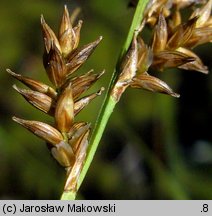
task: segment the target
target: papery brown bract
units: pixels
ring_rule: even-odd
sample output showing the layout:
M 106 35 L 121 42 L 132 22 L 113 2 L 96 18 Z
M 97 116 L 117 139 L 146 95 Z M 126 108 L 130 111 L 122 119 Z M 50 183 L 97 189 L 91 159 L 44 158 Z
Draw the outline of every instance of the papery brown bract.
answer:
M 80 175 L 80 173 L 84 164 L 85 158 L 86 156 L 86 152 L 88 144 L 88 138 L 90 130 L 87 130 L 87 132 L 85 132 L 81 138 L 78 149 L 77 148 L 76 156 L 76 160 L 72 168 L 68 170 L 67 174 L 67 178 L 66 183 L 64 187 L 64 191 L 77 191 L 77 185 L 78 179 Z
M 63 139 L 63 137 L 61 133 L 55 128 L 45 123 L 37 121 L 26 120 L 15 117 L 13 117 L 13 120 L 27 129 L 33 133 L 37 136 L 41 138 L 47 142 L 53 145 L 56 145 L 60 143 Z
M 81 141 L 84 139 L 84 135 L 89 131 L 90 131 L 90 125 L 89 123 L 86 123 L 78 125 L 78 129 L 76 131 L 76 126 L 72 131 L 72 135 L 68 140 L 68 142 L 72 148 L 75 154 L 78 150 L 80 145 L 81 145 Z M 69 134 L 70 136 L 70 133 Z
M 66 77 L 70 76 L 73 73 L 84 63 L 93 52 L 102 39 L 102 37 L 99 37 L 97 40 L 80 48 L 75 50 L 76 51 L 71 52 L 69 56 L 67 56 L 67 64 L 66 62 L 67 70 Z
M 62 52 L 64 56 L 67 56 L 73 49 L 75 41 L 75 33 L 72 28 L 72 23 L 71 25 L 69 13 L 66 5 L 64 8 L 63 18 L 62 16 L 62 18 L 60 27 L 59 32 L 59 41 L 61 49 Z
M 15 73 L 9 69 L 5 70 L 11 75 L 21 82 L 27 86 L 31 89 L 47 95 L 52 98 L 56 98 L 57 96 L 57 92 L 51 87 L 39 81 L 32 79 L 28 77 L 23 76 L 19 74 Z
M 153 59 L 153 50 L 145 44 L 141 37 L 139 35 L 137 39 L 138 43 L 138 49 L 137 66 L 137 70 L 136 74 L 141 74 L 147 71 L 152 63 Z
M 193 57 L 193 61 L 186 63 L 178 67 L 186 70 L 193 70 L 201 72 L 206 74 L 208 73 L 208 69 L 207 66 L 205 66 L 199 57 L 193 52 L 185 48 L 180 47 L 179 49 L 178 47 L 178 51 L 180 51 L 180 52 L 185 54 L 191 57 L 192 59 Z
M 90 88 L 105 72 L 106 71 L 103 71 L 97 74 L 93 73 L 93 70 L 90 70 L 90 71 L 83 75 L 76 77 L 75 77 L 69 81 L 72 83 L 73 97 L 75 102 L 80 96 L 82 94 Z
M 52 48 L 52 44 L 54 44 L 56 46 L 60 53 L 61 53 L 61 50 L 59 42 L 55 34 L 52 29 L 48 26 L 42 14 L 41 19 L 41 24 L 43 35 L 44 44 L 45 48 L 45 52 L 49 53 L 50 49 Z
M 144 74 L 134 77 L 130 85 L 133 88 L 139 88 L 150 91 L 160 93 L 166 94 L 170 95 L 174 97 L 179 97 L 179 94 L 175 93 L 166 83 L 159 79 L 153 76 L 151 76 L 147 73 L 144 73 Z
M 88 96 L 86 96 L 76 101 L 74 105 L 74 114 L 75 116 L 86 106 L 94 99 L 98 96 L 100 96 L 104 90 L 103 86 L 99 91 Z
M 70 168 L 72 167 L 74 163 L 76 158 L 71 146 L 65 141 L 61 141 L 60 143 L 53 147 L 52 146 L 51 152 L 54 158 L 58 161 L 61 166 Z
M 80 34 L 83 21 L 81 20 L 79 20 L 77 25 L 73 28 L 74 34 L 75 39 L 74 40 L 73 49 L 76 49 L 78 46 L 80 39 Z
M 176 27 L 176 29 L 174 33 L 168 41 L 167 44 L 167 49 L 172 50 L 174 50 L 179 47 L 184 46 L 186 43 L 190 38 L 191 37 L 196 24 L 196 22 L 198 18 L 196 17 L 194 17 L 194 18 L 185 23 L 180 25 Z
M 191 62 L 195 60 L 193 57 L 189 56 L 184 53 L 176 51 L 163 51 L 154 55 L 154 57 L 152 67 L 156 68 L 157 69 L 162 71 L 163 70 L 166 68 L 171 68 L 180 66 L 186 63 Z
M 37 91 L 33 91 L 31 90 L 18 88 L 16 85 L 13 85 L 13 88 L 25 98 L 27 102 L 28 102 L 38 109 L 46 113 L 53 115 L 53 110 L 55 105 L 55 101 L 53 101 L 53 99 L 45 94 L 41 93 Z
M 61 87 L 64 83 L 67 70 L 67 68 L 65 64 L 65 60 L 64 60 L 62 55 L 55 45 L 53 43 L 48 54 L 44 54 L 43 61 L 44 66 L 46 70 L 48 76 L 50 80 L 57 88 Z
M 111 92 L 111 96 L 115 99 L 114 100 L 118 102 L 121 96 L 126 89 L 129 85 L 133 77 L 136 75 L 138 58 L 138 50 L 137 35 L 135 34 L 132 41 L 131 46 L 126 54 L 126 55 L 121 63 L 120 70 L 121 71 L 113 88 Z
M 153 52 L 156 53 L 160 51 L 163 51 L 165 48 L 167 44 L 168 37 L 168 33 L 167 26 L 165 18 L 162 14 L 160 14 L 158 19 L 158 23 L 155 28 L 153 39 L 152 46 Z
M 192 35 L 189 40 L 185 43 L 185 47 L 188 48 L 193 48 L 199 45 L 207 43 L 212 41 L 212 28 L 210 27 L 201 27 L 203 28 L 198 28 L 194 29 Z
M 207 25 L 207 21 L 208 21 L 211 15 L 212 4 L 212 0 L 208 0 L 208 2 L 200 8 L 198 8 L 194 11 L 190 17 L 191 20 L 194 17 L 198 17 L 198 18 L 196 22 L 196 28 L 199 28 L 204 26 Z

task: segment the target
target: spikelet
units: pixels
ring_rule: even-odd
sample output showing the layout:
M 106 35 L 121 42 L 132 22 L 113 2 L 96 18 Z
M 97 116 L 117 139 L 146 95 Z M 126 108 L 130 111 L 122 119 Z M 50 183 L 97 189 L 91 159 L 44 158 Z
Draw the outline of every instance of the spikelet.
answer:
M 198 45 L 212 41 L 212 15 L 211 17 L 212 0 L 207 1 L 191 0 L 180 1 L 176 0 L 150 0 L 145 10 L 144 19 L 141 24 L 140 31 L 145 27 L 145 24 L 153 28 L 153 35 L 151 43 L 149 46 L 145 44 L 141 36 L 141 32 L 136 31 L 130 47 L 120 67 L 120 73 L 114 86 L 111 93 L 114 100 L 118 101 L 125 90 L 129 86 L 133 88 L 138 88 L 146 90 L 170 95 L 174 97 L 179 97 L 179 94 L 175 93 L 166 83 L 159 79 L 148 74 L 149 67 L 162 71 L 168 68 L 178 68 L 186 70 L 194 70 L 206 74 L 208 73 L 208 69 L 201 60 L 191 49 Z M 201 7 L 197 7 L 186 22 L 182 22 L 180 9 L 201 3 Z M 135 5 L 137 1 L 130 1 L 131 5 Z
M 172 0 L 174 1 L 170 1 L 169 8 L 170 9 L 174 7 L 174 12 L 169 16 L 165 16 L 162 11 L 162 7 L 167 7 L 167 2 L 165 5 L 161 5 L 161 10 L 159 14 L 157 14 L 157 21 L 155 24 L 153 37 L 151 46 L 153 50 L 153 58 L 152 67 L 161 71 L 167 68 L 177 67 L 182 69 L 189 70 L 193 70 L 207 74 L 208 70 L 201 60 L 191 49 L 198 45 L 206 43 L 212 40 L 211 10 L 212 6 L 212 0 L 210 0 L 205 4 L 201 1 L 192 0 L 184 1 L 177 1 Z M 200 8 L 195 8 L 188 20 L 182 23 L 182 17 L 181 19 L 180 9 L 191 5 L 192 4 L 200 4 L 198 3 L 204 4 Z M 149 13 L 150 9 L 146 8 L 146 17 Z M 158 0 L 157 2 L 162 2 Z
M 8 73 L 19 81 L 26 85 L 30 89 L 23 89 L 13 85 L 14 89 L 26 99 L 26 101 L 38 109 L 51 116 L 54 117 L 55 123 L 54 127 L 43 122 L 21 119 L 13 116 L 13 120 L 47 142 L 50 147 L 51 153 L 61 166 L 65 167 L 67 174 L 67 180 L 64 189 L 65 191 L 77 189 L 77 183 L 86 155 L 90 130 L 90 124 L 85 122 L 75 122 L 75 116 L 91 102 L 95 98 L 101 95 L 104 90 L 103 86 L 98 92 L 82 97 L 81 96 L 84 92 L 103 75 L 104 71 L 98 74 L 94 74 L 92 70 L 83 75 L 77 76 L 72 76 L 77 69 L 83 65 L 98 45 L 102 39 L 101 35 L 97 40 L 93 42 L 78 48 L 80 37 L 80 32 L 82 25 L 81 19 L 77 25 L 73 27 L 71 21 L 76 18 L 77 11 L 70 17 L 67 7 L 65 6 L 59 30 L 58 37 L 48 25 L 41 15 L 41 24 L 43 35 L 44 47 L 43 64 L 49 79 L 53 85 L 53 87 L 47 85 L 39 81 L 18 74 L 7 69 Z
M 111 94 L 115 100 L 116 101 L 118 102 L 121 96 L 128 86 L 129 86 L 131 81 L 136 74 L 136 71 L 138 59 L 138 51 L 136 35 L 135 34 L 131 45 L 131 46 L 122 62 L 120 72 L 121 70 L 121 72 L 114 87 L 113 88 Z

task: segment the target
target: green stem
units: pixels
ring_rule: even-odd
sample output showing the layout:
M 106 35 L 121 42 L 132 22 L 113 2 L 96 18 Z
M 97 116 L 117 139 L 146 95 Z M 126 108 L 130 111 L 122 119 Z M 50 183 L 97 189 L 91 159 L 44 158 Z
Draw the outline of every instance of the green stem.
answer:
M 134 32 L 139 29 L 143 16 L 144 10 L 149 0 L 139 0 L 136 9 L 132 22 L 127 38 L 120 55 L 119 60 L 112 76 L 110 84 L 101 109 L 97 121 L 96 125 L 92 134 L 86 160 L 78 181 L 78 190 L 81 185 L 89 168 L 95 154 L 97 148 L 102 136 L 108 121 L 116 105 L 117 101 L 116 102 L 112 96 L 111 98 L 110 92 L 119 73 L 119 64 L 129 48 L 130 45 L 133 37 Z M 61 199 L 64 200 L 72 200 L 76 198 L 76 193 L 75 193 L 71 191 L 69 192 L 63 192 Z

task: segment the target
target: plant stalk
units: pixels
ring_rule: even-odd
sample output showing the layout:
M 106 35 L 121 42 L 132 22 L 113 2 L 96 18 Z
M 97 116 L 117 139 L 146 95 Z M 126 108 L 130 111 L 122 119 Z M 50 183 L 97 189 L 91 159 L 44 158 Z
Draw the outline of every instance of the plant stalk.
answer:
M 130 45 L 135 31 L 139 29 L 143 16 L 144 10 L 149 0 L 139 0 L 136 9 L 126 40 L 124 45 L 121 51 L 116 67 L 112 76 L 110 84 L 101 109 L 94 129 L 91 137 L 87 155 L 84 165 L 79 178 L 77 186 L 77 190 L 79 189 L 83 181 L 90 166 L 98 146 L 106 126 L 109 119 L 117 103 L 117 102 L 112 96 L 111 98 L 110 92 L 115 83 L 116 79 L 120 72 L 119 69 L 119 65 L 122 59 L 125 55 Z M 76 197 L 76 192 L 70 191 L 71 192 L 66 192 L 64 191 L 61 197 L 61 200 L 74 200 Z

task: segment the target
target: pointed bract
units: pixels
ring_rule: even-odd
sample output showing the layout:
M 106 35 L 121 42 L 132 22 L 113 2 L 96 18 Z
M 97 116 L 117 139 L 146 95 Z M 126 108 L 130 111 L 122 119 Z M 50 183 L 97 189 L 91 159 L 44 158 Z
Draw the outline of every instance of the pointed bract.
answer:
M 80 96 L 82 94 L 92 86 L 105 72 L 104 70 L 97 74 L 91 72 L 94 70 L 90 70 L 90 71 L 83 75 L 78 77 L 76 77 L 69 81 L 72 83 L 72 88 L 74 101 L 76 101 Z
M 131 87 L 135 88 L 139 88 L 150 91 L 155 92 L 166 94 L 170 95 L 174 97 L 179 97 L 179 94 L 173 92 L 173 91 L 166 83 L 159 79 L 153 76 L 151 76 L 146 73 L 137 77 L 133 78 L 133 82 L 131 83 Z
M 63 54 L 65 57 L 70 54 L 70 53 L 73 49 L 75 42 L 75 33 L 72 28 L 72 26 L 70 20 L 69 13 L 67 8 L 65 5 L 64 10 L 64 11 L 62 19 L 60 26 L 59 35 L 59 41 L 61 48 L 61 50 Z
M 94 99 L 98 96 L 100 96 L 104 90 L 103 86 L 97 93 L 94 93 L 88 96 L 86 96 L 76 101 L 74 105 L 74 114 L 75 116 L 86 106 Z
M 18 123 L 33 133 L 37 136 L 41 138 L 47 142 L 53 145 L 57 145 L 58 144 L 63 140 L 63 136 L 62 135 L 58 130 L 51 126 L 45 123 L 37 121 L 26 120 L 15 117 L 11 118 L 16 122 Z
M 67 68 L 67 72 L 66 76 L 68 77 L 69 76 L 79 68 L 88 58 L 93 52 L 102 39 L 102 37 L 99 37 L 97 40 L 82 47 L 78 49 L 77 49 L 70 54 L 67 58 L 67 65 L 66 63 Z
M 196 17 L 194 17 L 194 18 L 185 23 L 180 25 L 176 28 L 175 32 L 172 36 L 168 41 L 167 45 L 167 49 L 173 50 L 179 47 L 184 46 L 184 45 L 191 37 L 196 24 L 196 22 L 198 18 Z
M 38 109 L 42 111 L 51 115 L 53 115 L 53 109 L 55 105 L 54 101 L 48 96 L 44 94 L 37 91 L 35 91 L 24 89 L 19 88 L 15 85 L 13 85 L 13 88 L 23 96 L 26 100 L 28 102 Z
M 66 5 L 65 4 L 63 14 L 60 26 L 59 33 L 59 37 L 61 37 L 64 33 L 65 32 L 70 29 L 72 29 L 72 25 L 70 21 L 70 17 L 69 12 Z
M 77 124 L 73 125 L 74 128 L 69 132 L 69 136 L 71 131 L 71 134 L 72 132 L 71 136 L 68 141 L 69 144 L 72 148 L 75 154 L 76 153 L 77 153 L 79 147 L 85 134 L 90 130 L 90 124 L 88 123 L 81 124 L 75 123 Z M 77 126 L 77 131 L 76 129 Z
M 211 15 L 212 4 L 212 0 L 208 0 L 207 4 L 203 5 L 202 8 L 197 8 L 193 13 L 190 18 L 190 19 L 195 17 L 199 17 L 198 18 L 196 22 L 196 28 L 198 28 L 202 27 L 206 24 L 209 19 Z
M 80 173 L 84 164 L 85 159 L 86 155 L 86 153 L 88 145 L 88 141 L 89 129 L 83 136 L 82 138 L 76 154 L 76 160 L 72 168 L 67 174 L 68 175 L 67 178 L 64 189 L 64 191 L 76 191 L 77 189 L 77 185 Z
M 153 52 L 158 53 L 156 52 L 163 51 L 165 49 L 167 42 L 168 38 L 168 34 L 166 21 L 164 16 L 161 13 L 159 16 L 158 23 L 155 28 L 155 30 L 154 32 L 152 46 Z
M 194 58 L 183 53 L 178 51 L 163 51 L 154 55 L 154 58 L 152 66 L 153 67 L 159 70 L 163 70 L 166 68 L 168 68 L 177 67 L 186 63 L 191 62 L 195 60 Z
M 23 76 L 20 74 L 18 74 L 14 72 L 9 69 L 6 70 L 6 71 L 15 78 L 27 86 L 31 89 L 47 95 L 52 98 L 56 98 L 57 94 L 57 93 L 54 89 L 47 85 L 39 81 L 32 79 L 28 77 Z
M 153 61 L 153 53 L 152 49 L 147 46 L 143 41 L 141 37 L 139 37 L 137 38 L 138 42 L 138 53 L 137 70 L 137 74 L 141 74 L 147 71 L 152 63 Z
M 52 44 L 52 45 L 48 54 L 49 55 L 46 55 L 44 54 L 43 62 L 48 76 L 50 80 L 57 88 L 62 86 L 65 81 L 65 77 L 67 69 L 65 63 L 64 59 L 63 59 L 62 55 L 54 44 Z
M 114 100 L 118 102 L 121 96 L 129 85 L 132 79 L 136 74 L 137 69 L 138 57 L 138 48 L 137 37 L 138 36 L 134 35 L 133 40 L 131 46 L 125 56 L 121 64 L 120 69 L 121 72 L 111 92 L 111 96 L 112 96 Z
M 204 74 L 208 74 L 208 69 L 203 63 L 201 60 L 196 54 L 189 50 L 181 47 L 182 48 L 178 48 L 178 51 L 187 55 L 194 59 L 192 62 L 189 62 L 184 64 L 180 66 L 179 67 L 179 68 L 187 70 L 193 70 L 204 73 Z
M 41 15 L 41 25 L 43 34 L 43 38 L 46 52 L 49 53 L 50 50 L 52 46 L 53 43 L 54 45 L 54 47 L 55 45 L 61 54 L 61 50 L 59 42 L 54 32 L 53 31 L 48 25 L 45 21 L 43 15 Z
M 74 34 L 75 32 L 74 36 L 74 40 L 73 49 L 76 49 L 78 46 L 80 39 L 80 34 L 83 21 L 81 20 L 79 20 L 77 25 L 73 28 Z
M 198 28 L 194 29 L 191 37 L 185 44 L 185 47 L 188 48 L 193 48 L 199 45 L 207 43 L 212 41 L 212 28 L 210 27 L 201 27 L 203 28 Z

